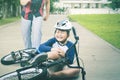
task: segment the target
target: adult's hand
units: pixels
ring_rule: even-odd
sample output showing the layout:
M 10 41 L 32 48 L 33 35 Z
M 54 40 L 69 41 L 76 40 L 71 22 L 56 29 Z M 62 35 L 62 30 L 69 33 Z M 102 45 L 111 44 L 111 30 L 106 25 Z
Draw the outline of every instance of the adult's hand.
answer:
M 50 10 L 50 0 L 45 0 L 46 8 L 46 16 L 42 19 L 45 21 L 48 19 Z
M 47 15 L 42 19 L 45 21 L 48 19 L 49 15 Z

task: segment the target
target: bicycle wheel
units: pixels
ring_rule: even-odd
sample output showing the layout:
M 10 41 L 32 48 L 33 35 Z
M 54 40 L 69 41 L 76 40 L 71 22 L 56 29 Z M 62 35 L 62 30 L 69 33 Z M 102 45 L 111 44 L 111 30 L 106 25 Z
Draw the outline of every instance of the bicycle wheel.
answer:
M 1 63 L 5 65 L 9 65 L 18 63 L 27 61 L 31 59 L 31 54 L 34 54 L 36 50 L 35 48 L 29 48 L 31 49 L 26 49 L 15 51 L 17 52 L 12 52 L 2 58 L 1 59 Z
M 30 68 L 28 69 L 27 69 L 19 71 L 19 74 L 17 71 L 11 72 L 2 76 L 0 76 L 0 80 L 47 80 L 45 79 L 47 75 L 47 69 L 43 68 L 38 69 L 34 68 Z

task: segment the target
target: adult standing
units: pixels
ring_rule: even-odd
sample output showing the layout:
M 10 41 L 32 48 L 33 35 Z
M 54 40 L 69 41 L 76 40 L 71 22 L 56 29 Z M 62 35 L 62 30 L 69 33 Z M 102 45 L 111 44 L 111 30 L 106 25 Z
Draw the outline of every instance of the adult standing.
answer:
M 21 29 L 24 42 L 25 46 L 25 48 L 36 48 L 40 45 L 41 41 L 42 34 L 41 30 L 42 26 L 42 22 L 43 20 L 45 21 L 47 20 L 49 16 L 50 6 L 50 0 L 20 0 L 21 6 L 22 4 L 22 8 L 21 17 L 22 15 L 21 20 Z M 44 17 L 43 16 L 44 5 L 46 5 L 46 13 Z

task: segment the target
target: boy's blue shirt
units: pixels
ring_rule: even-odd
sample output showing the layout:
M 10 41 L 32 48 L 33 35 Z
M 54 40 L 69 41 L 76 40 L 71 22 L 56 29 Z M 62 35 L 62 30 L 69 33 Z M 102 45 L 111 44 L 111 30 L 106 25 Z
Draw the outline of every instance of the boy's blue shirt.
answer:
M 52 38 L 40 45 L 37 51 L 40 53 L 44 52 L 48 52 L 51 51 L 52 46 L 58 41 L 53 37 L 54 38 Z M 68 51 L 66 58 L 67 56 L 71 65 L 72 64 L 74 59 L 75 47 L 74 47 L 72 48 Z M 64 45 L 69 49 L 73 44 L 71 41 L 67 41 L 68 42 Z

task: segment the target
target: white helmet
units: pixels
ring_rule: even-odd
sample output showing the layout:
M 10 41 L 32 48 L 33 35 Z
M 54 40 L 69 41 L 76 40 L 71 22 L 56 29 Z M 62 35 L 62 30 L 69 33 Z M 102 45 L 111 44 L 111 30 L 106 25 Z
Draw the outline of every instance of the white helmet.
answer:
M 66 30 L 70 30 L 72 27 L 72 25 L 69 20 L 64 20 L 57 22 L 57 24 L 55 26 L 56 29 Z

